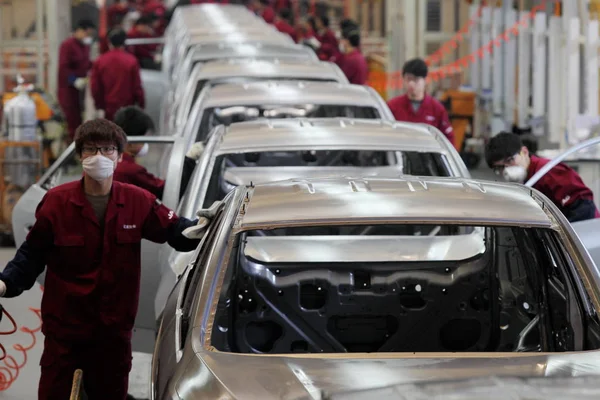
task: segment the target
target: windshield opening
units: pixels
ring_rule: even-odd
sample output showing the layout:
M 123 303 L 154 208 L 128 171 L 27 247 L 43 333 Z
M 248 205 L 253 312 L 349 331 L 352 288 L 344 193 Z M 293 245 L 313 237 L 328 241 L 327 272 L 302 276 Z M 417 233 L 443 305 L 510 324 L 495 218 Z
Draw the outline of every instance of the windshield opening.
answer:
M 300 105 L 268 105 L 250 106 L 246 105 L 234 106 L 223 108 L 209 108 L 204 111 L 196 140 L 201 141 L 205 140 L 210 131 L 218 125 L 229 125 L 233 123 L 257 120 L 260 118 L 272 119 L 281 118 L 330 118 L 342 117 L 364 119 L 376 119 L 381 117 L 376 108 L 364 106 L 340 105 L 324 104 L 326 105 L 312 104 L 304 104 Z
M 394 151 L 373 151 L 353 150 L 309 151 L 277 151 L 229 154 L 217 156 L 212 171 L 205 198 L 202 207 L 208 207 L 215 201 L 220 200 L 236 186 L 295 178 L 312 178 L 319 176 L 343 175 L 348 176 L 356 175 L 365 176 L 396 177 L 403 174 L 425 176 L 452 176 L 446 166 L 445 155 L 438 153 L 430 153 Z

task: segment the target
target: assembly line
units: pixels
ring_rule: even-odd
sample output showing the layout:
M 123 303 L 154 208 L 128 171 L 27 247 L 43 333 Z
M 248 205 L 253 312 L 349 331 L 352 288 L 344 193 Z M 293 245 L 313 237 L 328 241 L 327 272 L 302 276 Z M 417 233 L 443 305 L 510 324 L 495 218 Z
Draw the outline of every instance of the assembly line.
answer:
M 314 399 L 434 398 L 430 390 L 445 381 L 455 385 L 435 393 L 442 398 L 495 398 L 496 393 L 467 397 L 468 389 L 490 387 L 481 377 L 514 384 L 514 379 L 547 381 L 570 377 L 600 378 L 600 215 L 593 191 L 575 169 L 559 162 L 540 177 L 538 173 L 550 162 L 517 133 L 502 131 L 487 140 L 482 156 L 496 180 L 473 179 L 446 105 L 428 91 L 430 67 L 423 58 L 407 59 L 401 70 L 403 94 L 387 99 L 368 84 L 369 69 L 362 47 L 359 23 L 346 18 L 336 36 L 326 15 L 314 15 L 292 24 L 293 0 L 139 1 L 117 1 L 105 10 L 109 29 L 99 40 L 101 54 L 92 62 L 89 47 L 99 28 L 91 20 L 80 20 L 60 47 L 57 98 L 65 118 L 66 132 L 60 153 L 21 195 L 11 214 L 16 253 L 0 273 L 0 300 L 18 297 L 39 283 L 43 289 L 40 315 L 44 346 L 40 361 L 41 381 L 32 383 L 39 399 L 131 399 L 129 380 L 134 352 L 152 354 L 148 395 L 150 399 Z M 593 384 L 568 382 L 553 391 L 562 398 L 592 399 L 600 396 Z M 19 127 L 17 101 L 3 110 L 9 134 Z M 511 386 L 517 396 L 531 394 L 531 385 Z M 14 91 L 25 99 L 31 90 L 22 82 Z

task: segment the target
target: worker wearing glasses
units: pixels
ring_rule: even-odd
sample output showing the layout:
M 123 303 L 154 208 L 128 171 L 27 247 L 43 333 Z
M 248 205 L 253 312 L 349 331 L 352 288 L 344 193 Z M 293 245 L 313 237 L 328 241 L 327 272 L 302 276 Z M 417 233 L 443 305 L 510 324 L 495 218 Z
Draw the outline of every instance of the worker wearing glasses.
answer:
M 561 162 L 545 174 L 533 187 L 552 200 L 570 222 L 586 220 L 600 217 L 600 214 L 595 206 L 592 191 L 584 183 L 576 171 Z M 488 165 L 498 176 L 502 176 L 507 181 L 521 183 L 526 182 L 550 160 L 532 154 L 517 134 L 502 132 L 490 139 L 485 150 L 485 157 Z
M 65 399 L 69 397 L 74 370 L 84 370 L 83 382 L 89 399 L 108 399 L 123 400 L 127 397 L 128 379 L 132 359 L 131 346 L 132 331 L 138 307 L 141 266 L 141 240 L 146 239 L 158 243 L 168 242 L 176 250 L 184 252 L 195 250 L 200 240 L 186 238 L 182 231 L 198 223 L 176 215 L 149 192 L 136 186 L 113 180 L 113 174 L 126 146 L 126 136 L 122 129 L 110 121 L 99 119 L 83 123 L 76 131 L 75 146 L 82 163 L 84 174 L 81 180 L 60 185 L 49 190 L 36 209 L 36 221 L 25 241 L 0 275 L 0 296 L 15 297 L 33 286 L 37 277 L 47 268 L 41 308 L 42 330 L 45 336 L 44 349 L 40 362 L 41 374 L 38 392 L 39 399 Z

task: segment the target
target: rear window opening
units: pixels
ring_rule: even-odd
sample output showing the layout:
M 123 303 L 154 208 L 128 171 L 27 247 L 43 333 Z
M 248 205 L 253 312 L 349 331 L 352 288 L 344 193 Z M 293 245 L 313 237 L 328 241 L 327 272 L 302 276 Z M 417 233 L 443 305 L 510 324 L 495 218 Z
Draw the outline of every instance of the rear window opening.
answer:
M 372 107 L 345 105 L 335 105 L 327 104 L 323 105 L 313 104 L 304 104 L 302 105 L 246 105 L 234 106 L 223 108 L 209 108 L 204 110 L 196 141 L 204 141 L 209 132 L 214 128 L 220 125 L 229 125 L 233 123 L 251 121 L 261 118 L 271 119 L 292 118 L 334 118 L 341 117 L 365 119 L 377 119 L 381 117 L 377 109 Z
M 217 156 L 212 171 L 203 207 L 208 207 L 215 201 L 222 200 L 224 196 L 236 187 L 243 184 L 257 183 L 294 178 L 306 178 L 318 176 L 338 175 L 383 176 L 396 177 L 402 174 L 421 176 L 451 176 L 448 164 L 443 154 L 437 153 L 406 152 L 396 151 L 330 150 L 332 151 L 277 151 L 229 154 Z
M 553 231 L 505 227 L 471 227 L 448 225 L 362 225 L 358 226 L 317 226 L 248 231 L 238 234 L 229 260 L 211 335 L 211 345 L 223 352 L 262 354 L 374 352 L 553 352 L 586 350 L 600 347 L 597 324 L 584 318 L 579 293 Z

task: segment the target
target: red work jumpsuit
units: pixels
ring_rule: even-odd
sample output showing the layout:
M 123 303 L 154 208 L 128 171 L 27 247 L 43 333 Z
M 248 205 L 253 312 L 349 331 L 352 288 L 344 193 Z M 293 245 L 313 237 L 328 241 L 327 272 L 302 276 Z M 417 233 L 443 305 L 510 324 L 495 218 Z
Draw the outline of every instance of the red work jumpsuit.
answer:
M 564 164 L 560 163 L 548 171 L 533 187 L 541 192 L 553 202 L 557 206 L 570 222 L 573 222 L 600 217 L 600 213 L 595 206 L 592 192 L 583 182 L 580 176 L 571 168 Z M 526 182 L 550 160 L 538 157 L 532 154 L 530 157 L 530 162 L 527 173 Z
M 272 7 L 268 6 L 265 6 L 261 14 L 262 17 L 265 21 L 266 22 L 270 24 L 274 23 L 275 18 L 276 16 L 275 12 Z
M 0 275 L 7 288 L 6 297 L 14 297 L 33 286 L 36 278 L 48 265 L 41 307 L 42 331 L 45 336 L 44 349 L 41 359 L 41 376 L 38 395 L 40 400 L 69 399 L 74 370 L 80 367 L 84 372 L 84 384 L 90 400 L 99 399 L 124 400 L 127 394 L 128 376 L 131 366 L 131 335 L 138 306 L 140 282 L 140 251 L 142 238 L 158 243 L 167 242 L 179 251 L 190 251 L 196 248 L 199 241 L 184 238 L 180 232 L 196 223 L 177 216 L 147 191 L 128 184 L 113 182 L 102 228 L 84 192 L 82 180 L 64 184 L 50 190 L 36 208 L 36 222 L 14 258 Z
M 114 49 L 100 56 L 93 65 L 91 76 L 91 89 L 96 108 L 105 111 L 105 118 L 111 120 L 118 109 L 125 106 L 133 105 L 137 105 L 142 108 L 145 106 L 144 93 L 141 82 L 139 65 L 136 58 L 122 49 Z
M 65 117 L 68 129 L 70 139 L 73 140 L 76 128 L 82 123 L 82 93 L 72 85 L 76 79 L 86 77 L 92 65 L 89 56 L 89 47 L 85 45 L 73 37 L 67 39 L 61 44 L 59 52 L 58 79 L 58 100 Z
M 107 14 L 108 30 L 112 29 L 119 21 L 119 20 L 127 15 L 129 11 L 128 5 L 126 4 L 117 3 L 112 5 L 107 8 Z
M 431 96 L 426 94 L 417 111 L 415 112 L 410 100 L 407 95 L 399 96 L 390 100 L 388 104 L 396 120 L 400 121 L 418 123 L 425 123 L 435 127 L 442 132 L 454 146 L 454 134 L 452 126 L 450 123 L 447 111 L 441 103 Z
M 335 61 L 344 73 L 350 82 L 350 83 L 355 84 L 363 85 L 366 83 L 368 76 L 368 64 L 362 52 L 358 49 L 355 49 L 349 53 L 345 54 L 340 57 L 338 56 Z
M 144 5 L 143 12 L 144 15 L 153 15 L 158 17 L 158 27 L 155 28 L 155 32 L 157 36 L 163 36 L 166 26 L 166 22 L 165 17 L 167 10 L 165 6 L 162 2 L 155 0 L 150 0 Z
M 329 61 L 339 50 L 339 43 L 334 33 L 328 28 L 323 34 L 315 34 L 316 39 L 322 44 L 318 51 L 318 55 L 320 60 Z
M 154 54 L 158 47 L 158 45 L 154 44 L 144 44 L 142 45 L 129 46 L 128 51 L 133 54 L 140 64 L 145 60 L 154 60 Z M 135 26 L 131 28 L 127 34 L 127 37 L 131 39 L 148 39 L 157 37 L 158 36 L 145 32 L 138 30 Z
M 165 181 L 151 174 L 141 165 L 136 162 L 134 157 L 127 153 L 124 153 L 122 161 L 118 163 L 117 167 L 114 173 L 114 180 L 119 182 L 128 183 L 142 188 L 148 191 L 157 197 L 162 198 L 165 182 Z
M 278 19 L 274 24 L 274 25 L 278 31 L 288 34 L 295 42 L 296 40 L 296 31 L 289 23 L 282 19 Z

